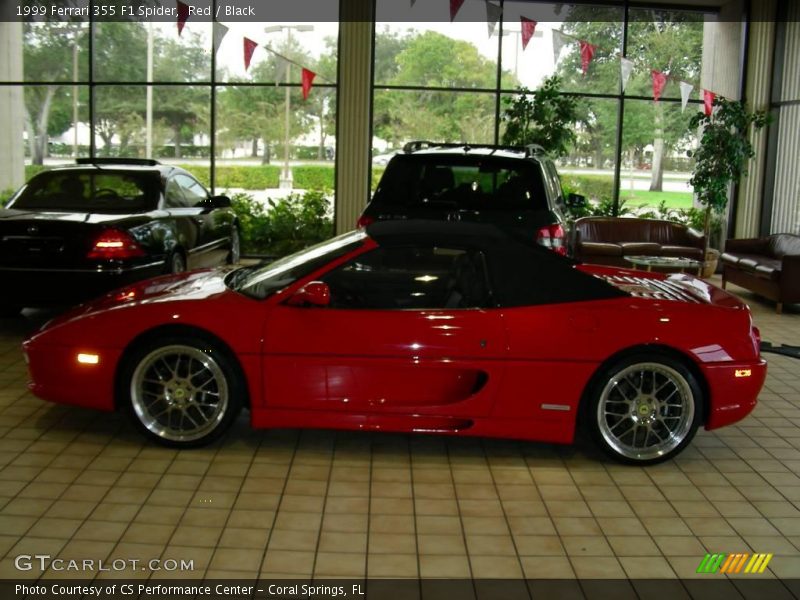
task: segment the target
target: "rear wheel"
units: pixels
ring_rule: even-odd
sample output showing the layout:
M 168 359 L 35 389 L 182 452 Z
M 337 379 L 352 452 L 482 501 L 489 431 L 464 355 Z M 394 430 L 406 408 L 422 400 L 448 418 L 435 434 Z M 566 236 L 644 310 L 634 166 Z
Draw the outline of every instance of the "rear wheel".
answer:
M 681 362 L 660 354 L 647 354 L 626 359 L 611 366 L 598 379 L 591 392 L 589 411 L 589 428 L 600 448 L 614 459 L 627 464 L 647 465 L 665 461 L 680 453 L 692 440 L 702 419 L 704 400 L 700 386 L 691 371 Z
M 172 337 L 157 340 L 137 348 L 126 360 L 120 380 L 121 390 L 130 416 L 137 427 L 149 438 L 170 447 L 195 447 L 210 443 L 225 432 L 241 410 L 244 395 L 243 380 L 233 360 L 216 345 L 200 338 L 188 337 Z
M 186 260 L 181 252 L 176 250 L 170 256 L 167 263 L 167 272 L 171 274 L 175 274 L 187 271 L 186 264 Z

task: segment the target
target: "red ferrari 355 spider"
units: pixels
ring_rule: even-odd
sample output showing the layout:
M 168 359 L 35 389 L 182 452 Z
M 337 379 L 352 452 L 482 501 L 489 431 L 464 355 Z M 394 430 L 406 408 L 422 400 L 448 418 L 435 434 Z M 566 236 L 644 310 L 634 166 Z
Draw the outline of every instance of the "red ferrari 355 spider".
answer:
M 245 406 L 255 427 L 306 427 L 487 436 L 570 443 L 578 425 L 586 427 L 603 450 L 622 463 L 649 464 L 673 457 L 688 445 L 700 424 L 711 430 L 740 420 L 753 410 L 767 370 L 748 308 L 734 297 L 694 277 L 577 264 L 536 245 L 515 239 L 490 225 L 444 222 L 379 222 L 268 264 L 168 275 L 125 287 L 54 319 L 24 343 L 34 393 L 47 400 L 105 410 L 124 409 L 147 436 L 173 447 L 201 446 L 221 435 Z

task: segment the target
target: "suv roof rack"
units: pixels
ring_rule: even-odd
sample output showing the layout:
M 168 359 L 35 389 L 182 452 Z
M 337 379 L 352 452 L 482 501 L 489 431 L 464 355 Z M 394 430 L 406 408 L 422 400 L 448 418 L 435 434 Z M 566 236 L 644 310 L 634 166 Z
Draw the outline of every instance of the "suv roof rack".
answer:
M 148 166 L 156 166 L 161 164 L 160 162 L 154 159 L 124 158 L 103 158 L 98 157 L 94 158 L 76 158 L 76 164 L 83 165 L 101 165 L 105 164 L 112 165 L 125 165 Z
M 426 140 L 417 140 L 406 143 L 403 147 L 403 153 L 410 153 L 429 148 L 460 148 L 467 152 L 475 148 L 488 149 L 494 151 L 498 150 L 513 151 L 524 153 L 526 157 L 545 153 L 544 149 L 541 145 L 535 144 L 529 144 L 525 146 L 497 145 L 480 143 L 474 144 L 466 143 L 438 142 L 434 142 Z

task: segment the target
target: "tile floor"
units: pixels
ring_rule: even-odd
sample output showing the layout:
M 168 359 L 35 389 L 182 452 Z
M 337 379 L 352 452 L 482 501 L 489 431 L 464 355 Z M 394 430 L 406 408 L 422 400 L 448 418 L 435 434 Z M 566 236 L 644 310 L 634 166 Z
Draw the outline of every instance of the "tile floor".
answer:
M 41 576 L 38 567 L 24 573 L 15 569 L 12 558 L 22 554 L 48 554 L 66 559 L 193 560 L 194 571 L 148 571 L 124 562 L 125 570 L 99 573 L 97 577 L 327 577 L 659 578 L 692 577 L 705 552 L 774 552 L 766 577 L 800 577 L 800 414 L 800 360 L 769 354 L 769 378 L 755 413 L 740 424 L 712 433 L 701 431 L 692 446 L 674 462 L 647 469 L 618 466 L 602 459 L 590 449 L 492 440 L 311 431 L 252 431 L 243 417 L 224 441 L 205 450 L 179 452 L 145 444 L 120 416 L 47 404 L 28 394 L 19 343 L 32 324 L 22 319 L 0 323 L 0 558 L 0 578 Z M 794 306 L 778 317 L 771 305 L 745 293 L 766 341 L 799 344 L 800 310 Z M 44 577 L 87 576 L 83 573 L 46 570 Z

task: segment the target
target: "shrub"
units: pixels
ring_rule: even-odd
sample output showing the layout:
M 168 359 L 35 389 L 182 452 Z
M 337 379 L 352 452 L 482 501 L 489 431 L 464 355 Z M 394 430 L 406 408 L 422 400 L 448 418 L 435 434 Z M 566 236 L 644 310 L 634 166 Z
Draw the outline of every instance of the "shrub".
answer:
M 239 219 L 244 254 L 259 254 L 271 256 L 283 256 L 329 238 L 333 235 L 333 223 L 329 215 L 329 202 L 321 192 L 307 192 L 303 195 L 293 194 L 278 200 L 268 199 L 268 207 L 256 201 L 248 194 L 239 193 L 232 196 L 232 205 Z
M 292 167 L 293 181 L 295 187 L 302 189 L 309 190 L 321 191 L 333 190 L 335 185 L 334 176 L 334 166 L 309 165 Z
M 613 187 L 613 179 L 607 177 L 596 175 L 562 175 L 562 187 L 566 190 L 586 196 L 588 199 L 601 202 L 613 199 L 614 192 Z
M 9 188 L 4 190 L 0 191 L 0 206 L 4 206 L 15 192 L 15 189 Z

